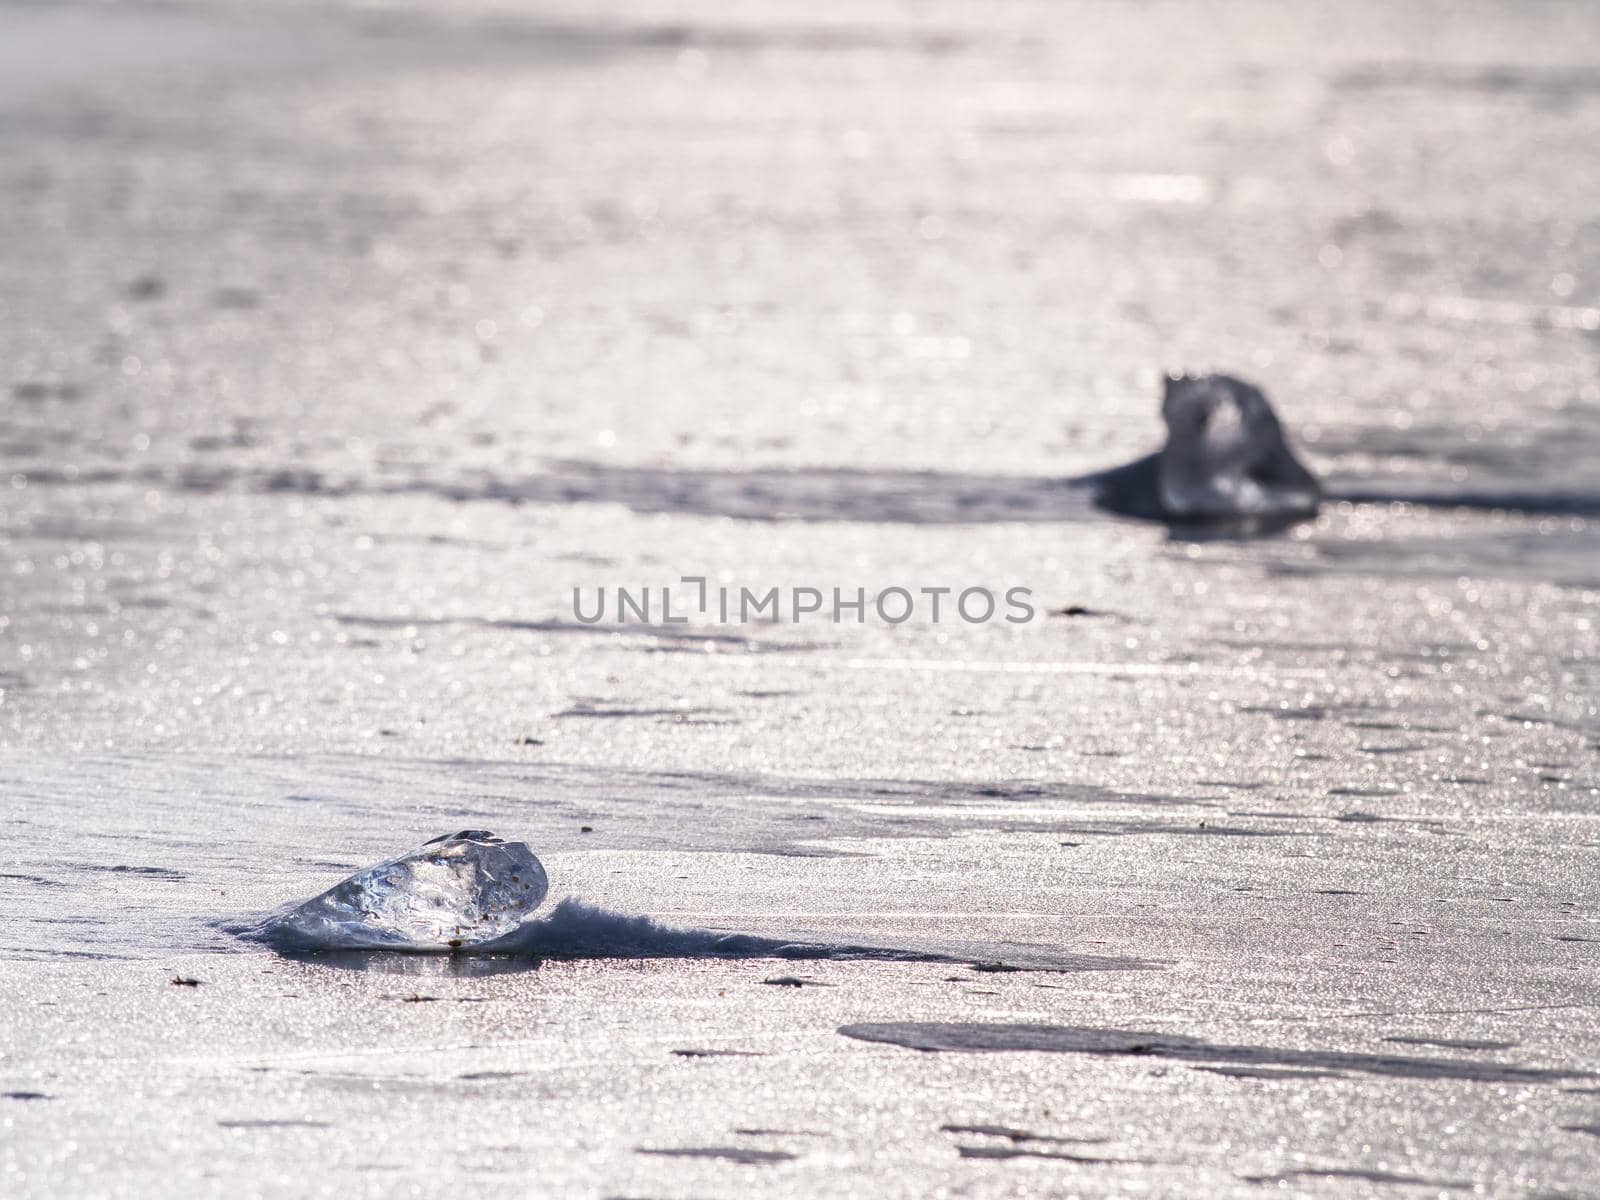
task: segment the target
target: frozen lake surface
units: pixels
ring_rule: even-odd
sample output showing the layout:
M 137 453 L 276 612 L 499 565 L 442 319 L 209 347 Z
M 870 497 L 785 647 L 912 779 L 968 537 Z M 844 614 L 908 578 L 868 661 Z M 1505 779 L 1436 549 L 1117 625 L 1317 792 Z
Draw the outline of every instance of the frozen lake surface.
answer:
M 1600 161 L 1600 18 L 1591 4 L 903 3 L 235 3 L 0 6 L 0 1004 L 0 1191 L 7 1195 L 421 1195 L 478 1186 L 572 1196 L 1600 1196 Z M 281 955 L 227 932 L 436 837 L 472 828 L 529 843 L 550 876 L 538 958 Z M 1327 497 L 1320 516 L 1271 538 L 1224 538 L 1102 512 L 1077 481 L 1159 450 L 1166 371 L 1230 372 L 1262 385 Z M 1030 589 L 1035 620 L 854 620 L 583 622 L 572 596 L 681 587 L 685 575 L 737 590 Z

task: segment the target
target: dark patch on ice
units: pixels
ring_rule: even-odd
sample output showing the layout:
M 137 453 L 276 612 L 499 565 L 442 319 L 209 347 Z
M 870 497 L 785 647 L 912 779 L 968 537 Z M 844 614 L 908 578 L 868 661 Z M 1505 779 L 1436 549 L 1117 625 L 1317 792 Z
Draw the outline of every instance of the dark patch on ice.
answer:
M 1466 1050 L 1485 1051 L 1504 1050 L 1516 1048 L 1520 1043 L 1508 1041 L 1456 1039 L 1438 1037 L 1397 1035 L 1384 1037 L 1383 1041 L 1389 1043 Z
M 1307 818 L 1313 820 L 1327 820 L 1341 824 L 1374 825 L 1382 824 L 1415 826 L 1431 833 L 1441 833 L 1446 832 L 1444 825 L 1436 819 L 1416 817 L 1384 816 L 1361 810 L 1353 810 L 1329 817 L 1313 816 Z
M 1485 513 L 1505 512 L 1533 516 L 1559 516 L 1588 517 L 1600 515 L 1600 492 L 1561 490 L 1544 491 L 1515 489 L 1495 490 L 1484 489 L 1392 491 L 1344 489 L 1332 494 L 1331 499 L 1357 504 L 1383 505 L 1406 504 L 1421 508 L 1445 510 L 1456 509 Z M 1350 550 L 1357 555 L 1363 551 Z
M 549 715 L 555 718 L 636 719 L 672 719 L 686 721 L 696 717 L 720 713 L 727 710 L 705 707 L 659 708 L 604 707 L 585 703 L 581 703 Z
M 1262 830 L 1239 826 L 1216 824 L 1203 820 L 1192 823 L 1141 821 L 1106 822 L 1088 824 L 1061 823 L 1053 826 L 1051 831 L 1082 836 L 1111 837 L 1146 835 L 1166 835 L 1263 838 L 1302 837 L 1313 835 L 1300 831 L 1277 829 Z
M 1488 716 L 1498 716 L 1503 720 L 1512 724 L 1548 726 L 1590 735 L 1600 733 L 1600 722 L 1562 719 L 1547 713 L 1533 713 L 1516 711 L 1498 714 L 1480 711 L 1479 715 Z
M 501 477 L 485 473 L 454 480 L 375 480 L 357 475 L 337 476 L 312 469 L 245 469 L 191 464 L 179 469 L 94 468 L 72 472 L 36 467 L 23 472 L 30 486 L 140 483 L 206 493 L 238 489 L 333 498 L 419 494 L 454 501 L 498 501 L 513 504 L 619 504 L 637 513 L 712 516 L 754 521 L 848 521 L 881 524 L 971 524 L 1005 522 L 1066 522 L 1092 519 L 1095 511 L 1086 494 L 1059 478 L 815 467 L 730 470 L 611 465 L 582 460 L 558 460 L 539 474 Z
M 1290 707 L 1286 706 L 1253 705 L 1240 707 L 1237 712 L 1254 715 L 1266 715 L 1276 720 L 1291 721 L 1320 721 L 1330 716 L 1328 708 L 1317 706 Z
M 1346 1078 L 1342 1073 L 1330 1070 L 1262 1067 L 1229 1067 L 1199 1066 L 1194 1070 L 1234 1078 L 1269 1081 L 1300 1080 L 1335 1078 Z
M 233 449 L 250 449 L 258 444 L 257 438 L 243 430 L 237 430 L 230 435 L 201 435 L 190 438 L 188 443 L 191 449 L 201 453 L 208 453 Z M 377 538 L 381 535 L 373 535 Z
M 789 653 L 824 648 L 824 642 L 781 640 L 667 624 L 636 622 L 590 624 L 552 619 L 515 619 L 468 616 L 389 616 L 343 613 L 333 617 L 342 625 L 403 631 L 409 628 L 450 627 L 474 627 L 496 631 L 601 637 L 617 640 L 651 639 L 672 648 L 698 650 L 725 649 L 756 653 Z
M 819 987 L 833 987 L 837 985 L 800 976 L 787 975 L 766 978 L 760 982 L 765 985 L 788 988 Z
M 285 1118 L 281 1119 L 221 1119 L 216 1122 L 219 1127 L 233 1129 L 268 1129 L 291 1128 L 324 1129 L 333 1128 L 332 1124 L 324 1121 L 307 1119 Z
M 664 1157 L 723 1160 L 743 1165 L 771 1165 L 794 1160 L 798 1156 L 786 1151 L 766 1150 L 743 1147 L 712 1147 L 657 1148 L 638 1148 L 635 1153 Z
M 1080 520 L 1090 515 L 1087 505 L 1052 478 L 968 475 L 932 472 L 873 471 L 844 468 L 759 468 L 742 471 L 678 468 L 626 467 L 570 460 L 550 464 L 545 475 L 487 481 L 468 489 L 466 497 L 558 503 L 615 503 L 639 513 L 717 516 L 756 521 L 854 521 L 874 523 L 939 524 Z
M 1016 1145 L 1006 1146 L 984 1145 L 959 1145 L 956 1150 L 962 1159 L 989 1160 L 1037 1159 L 1066 1162 L 1083 1165 L 1151 1165 L 1155 1160 L 1137 1158 L 1112 1158 L 1079 1154 L 1061 1150 L 1049 1150 Z
M 0 879 L 24 882 L 45 887 L 64 887 L 69 886 L 61 881 L 54 880 L 41 876 L 19 873 L 0 873 Z
M 28 380 L 15 384 L 12 389 L 12 396 L 19 401 L 36 403 L 54 399 L 70 402 L 80 399 L 83 393 L 81 388 L 71 382 L 55 381 Z
M 627 32 L 644 47 L 702 47 L 732 51 L 759 52 L 776 49 L 822 53 L 901 51 L 939 57 L 994 43 L 994 39 L 962 29 L 903 29 L 800 25 L 724 26 L 683 24 L 646 27 Z
M 1076 478 L 882 471 L 827 467 L 730 470 L 611 465 L 584 460 L 554 460 L 539 474 L 502 477 L 483 472 L 464 479 L 375 479 L 357 474 L 337 475 L 313 469 L 211 467 L 54 469 L 34 466 L 22 473 L 33 486 L 141 483 L 207 493 L 236 489 L 326 497 L 421 495 L 456 501 L 498 501 L 513 504 L 619 504 L 637 513 L 712 516 L 754 521 L 849 521 L 880 524 L 981 524 L 1005 522 L 1069 522 L 1093 519 L 1096 509 L 1164 523 L 1189 541 L 1277 534 L 1305 519 L 1308 514 L 1262 514 L 1197 522 L 1170 517 L 1156 501 L 1160 455 L 1152 455 L 1120 468 Z M 1600 516 L 1600 494 L 1583 492 L 1475 491 L 1398 492 L 1330 489 L 1327 500 L 1376 505 L 1407 503 L 1418 507 L 1548 515 Z M 1319 554 L 1332 559 L 1377 553 L 1373 546 L 1318 543 Z M 1308 570 L 1303 563 L 1268 564 L 1285 573 Z
M 946 837 L 975 830 L 1056 833 L 1065 825 L 1097 829 L 1100 810 L 1206 808 L 1184 798 L 1049 781 L 1014 782 L 797 778 L 684 771 L 645 772 L 546 762 L 382 759 L 334 756 L 292 760 L 232 760 L 230 792 L 214 802 L 231 807 L 245 798 L 265 814 L 289 795 L 310 796 L 348 810 L 417 823 L 450 811 L 479 822 L 516 820 L 544 850 L 588 849 L 591 839 L 576 832 L 582 823 L 606 828 L 609 848 L 747 852 L 809 857 L 839 855 L 829 842 L 870 838 Z M 198 790 L 215 784 L 206 758 L 147 762 L 168 783 L 150 785 Z M 397 816 L 391 799 L 398 793 L 409 797 L 405 818 Z M 1028 813 L 1010 817 L 1000 800 L 1026 804 Z M 1113 831 L 1129 822 L 1111 819 L 1105 826 Z M 538 806 L 527 808 L 528 797 L 539 796 Z M 1040 814 L 1047 807 L 1061 815 Z
M 1071 1144 L 1105 1144 L 1110 1140 L 1102 1137 L 1074 1137 L 1040 1134 L 1008 1126 L 989 1124 L 947 1124 L 940 1127 L 942 1132 L 959 1135 L 985 1136 L 1003 1138 L 1017 1144 L 1032 1142 Z
M 184 881 L 187 877 L 183 872 L 168 868 L 145 866 L 86 864 L 74 864 L 75 869 L 79 870 L 117 874 L 132 874 L 170 882 Z
M 1581 1134 L 1593 1137 L 1600 1138 L 1600 1122 L 1595 1124 L 1575 1125 L 1562 1126 L 1563 1131 L 1571 1133 Z
M 371 39 L 429 45 L 469 53 L 475 63 L 490 49 L 503 50 L 524 66 L 529 56 L 548 56 L 559 60 L 687 49 L 717 50 L 731 54 L 762 54 L 771 52 L 840 53 L 898 53 L 940 57 L 976 49 L 1027 45 L 1029 39 L 992 32 L 975 33 L 968 28 L 927 26 L 896 28 L 840 23 L 652 21 L 609 20 L 590 22 L 542 17 L 511 10 L 488 12 L 463 19 L 453 12 L 448 20 L 421 8 L 368 10 L 350 18 L 351 26 Z
M 757 1057 L 767 1056 L 762 1052 L 726 1049 L 705 1049 L 683 1048 L 670 1051 L 675 1056 L 689 1058 Z M 745 1132 L 737 1130 L 734 1132 Z
M 1564 588 L 1585 589 L 1600 586 L 1600 555 L 1595 554 L 1600 532 L 1591 525 L 1563 530 L 1558 538 L 1531 521 L 1518 525 L 1498 524 L 1489 531 L 1436 536 L 1354 541 L 1318 539 L 1307 544 L 1316 558 L 1266 561 L 1260 564 L 1267 576 L 1289 578 L 1342 575 L 1396 579 L 1452 579 L 1467 575 L 1476 578 L 1522 581 L 1536 578 Z M 1385 651 L 1393 659 L 1428 664 L 1438 658 Z M 1508 513 L 1532 517 L 1553 515 L 1506 509 Z
M 1081 604 L 1071 604 L 1051 611 L 1048 615 L 1052 617 L 1098 619 L 1111 619 L 1125 622 L 1128 618 L 1122 614 L 1108 610 L 1095 609 Z
M 1600 93 L 1600 72 L 1588 67 L 1538 64 L 1478 64 L 1412 60 L 1369 63 L 1348 68 L 1335 75 L 1331 82 L 1336 89 L 1355 91 L 1404 88 L 1482 93 L 1528 93 L 1545 96 L 1569 96 Z
M 1288 1183 L 1302 1179 L 1348 1180 L 1384 1184 L 1426 1186 L 1452 1190 L 1472 1190 L 1474 1186 L 1470 1181 L 1456 1181 L 1410 1175 L 1382 1170 L 1358 1168 L 1301 1168 L 1273 1174 L 1241 1176 L 1243 1182 L 1261 1185 Z
M 12 1091 L 0 1092 L 0 1098 L 21 1101 L 44 1101 L 52 1098 L 49 1094 L 35 1091 L 18 1090 Z
M 731 1131 L 737 1136 L 762 1137 L 825 1137 L 829 1135 L 819 1131 L 752 1128 L 735 1128 Z
M 1408 721 L 1353 720 L 1344 722 L 1347 728 L 1363 730 L 1395 732 L 1444 733 L 1457 732 L 1454 728 L 1449 726 L 1425 724 Z
M 134 961 L 139 955 L 99 951 L 53 948 L 7 944 L 0 947 L 0 953 L 22 961 L 48 961 L 54 959 L 93 961 Z M 64 923 L 71 924 L 98 924 L 99 922 L 72 920 Z
M 1137 1056 L 1189 1062 L 1296 1067 L 1330 1071 L 1350 1071 L 1385 1077 L 1495 1083 L 1542 1083 L 1593 1077 L 1592 1072 L 1558 1070 L 1455 1059 L 1410 1057 L 1220 1044 L 1182 1035 L 1085 1027 L 998 1024 L 893 1022 L 846 1025 L 838 1031 L 846 1037 L 931 1052 L 1035 1052 L 1083 1054 L 1099 1056 Z
M 211 300 L 216 307 L 226 309 L 253 309 L 259 307 L 262 301 L 261 294 L 252 288 L 233 286 L 216 289 Z

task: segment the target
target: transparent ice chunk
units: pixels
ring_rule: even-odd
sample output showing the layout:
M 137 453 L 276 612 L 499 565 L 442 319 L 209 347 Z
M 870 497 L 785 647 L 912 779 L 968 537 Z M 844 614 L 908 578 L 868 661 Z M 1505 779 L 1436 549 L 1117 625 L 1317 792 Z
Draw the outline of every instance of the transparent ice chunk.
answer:
M 1167 378 L 1162 413 L 1168 428 L 1168 440 L 1157 461 L 1157 484 L 1161 509 L 1167 517 L 1199 520 L 1236 517 L 1283 517 L 1314 514 L 1321 500 L 1321 486 L 1290 450 L 1281 425 L 1262 391 L 1227 375 L 1185 376 Z
M 486 831 L 468 830 L 434 839 L 418 849 L 364 869 L 310 900 L 283 908 L 270 915 L 249 933 L 284 949 L 319 950 L 392 950 L 445 952 L 473 948 L 508 935 L 520 927 L 543 901 L 548 889 L 547 873 L 525 843 L 505 841 Z

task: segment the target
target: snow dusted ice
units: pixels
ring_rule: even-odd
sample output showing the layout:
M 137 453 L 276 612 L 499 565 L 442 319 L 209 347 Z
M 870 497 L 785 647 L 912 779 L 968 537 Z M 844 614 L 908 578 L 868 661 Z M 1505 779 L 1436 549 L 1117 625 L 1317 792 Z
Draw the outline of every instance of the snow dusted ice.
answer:
M 0 4 L 0 1007 L 0 1195 L 22 1197 L 426 1197 L 454 1193 L 669 1200 L 1073 1196 L 1591 1198 L 1600 1143 L 1600 336 L 1600 24 L 1589 0 L 1380 3 L 886 0 L 395 0 L 391 3 Z M 451 831 L 491 829 L 536 851 L 550 889 L 501 952 L 287 951 L 226 933 Z M 1033 622 L 581 624 L 572 590 L 671 585 L 686 575 L 761 588 L 1031 587 Z M 306 929 L 346 939 L 369 900 L 403 945 L 491 933 L 517 916 L 444 868 L 431 896 L 329 898 Z M 1226 368 L 1180 409 L 1207 429 L 1162 431 L 1163 368 Z M 1320 505 L 1252 422 L 1244 380 L 1271 399 L 1291 455 L 1321 483 Z M 1141 467 L 1103 508 L 1067 481 L 1144 456 Z

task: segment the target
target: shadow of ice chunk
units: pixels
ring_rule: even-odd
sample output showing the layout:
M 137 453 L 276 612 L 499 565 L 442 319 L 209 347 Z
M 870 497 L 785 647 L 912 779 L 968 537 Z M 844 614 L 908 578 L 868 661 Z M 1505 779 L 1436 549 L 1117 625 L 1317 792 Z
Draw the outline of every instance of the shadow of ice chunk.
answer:
M 1270 527 L 1315 515 L 1323 494 L 1316 477 L 1294 456 L 1271 404 L 1258 388 L 1227 375 L 1185 376 L 1167 378 L 1161 411 L 1169 434 L 1161 452 L 1090 478 L 1098 505 L 1116 513 L 1171 522 L 1251 522 Z
M 691 958 L 896 961 L 970 964 L 977 970 L 994 970 L 997 952 L 1005 954 L 1010 969 L 1046 972 L 1161 969 L 1165 964 L 1112 956 L 1065 954 L 1050 948 L 991 944 L 943 944 L 908 948 L 814 941 L 667 925 L 647 916 L 619 913 L 567 896 L 543 916 L 532 916 L 548 890 L 544 868 L 524 843 L 504 841 L 485 831 L 470 830 L 430 841 L 419 849 L 364 869 L 306 902 L 286 905 L 258 919 L 220 922 L 222 929 L 291 957 L 316 956 L 327 963 L 371 970 L 382 959 L 382 969 L 394 970 L 394 959 L 417 955 L 450 955 L 450 962 L 480 961 L 488 974 L 511 959 Z
M 666 925 L 647 916 L 618 913 L 569 896 L 560 901 L 547 916 L 531 919 L 506 937 L 476 947 L 478 952 L 515 954 L 550 959 L 613 958 L 689 958 L 870 959 L 894 961 L 948 961 L 947 956 L 927 952 L 880 947 L 803 942 L 748 934 Z
M 532 916 L 549 890 L 545 870 L 525 843 L 505 841 L 486 831 L 470 830 L 432 840 L 416 850 L 359 871 L 312 899 L 280 908 L 257 921 L 225 924 L 228 931 L 288 954 L 393 951 L 442 954 L 511 955 L 557 958 L 739 957 L 820 958 L 835 956 L 926 960 L 930 955 L 875 948 L 797 944 L 781 939 L 664 925 L 646 916 L 620 914 L 568 897 L 543 917 Z
M 973 965 L 996 950 L 991 946 L 923 948 L 907 948 L 802 940 L 669 925 L 643 915 L 621 913 L 566 896 L 545 915 L 527 919 L 504 935 L 489 940 L 463 940 L 459 947 L 435 941 L 409 944 L 372 941 L 364 928 L 348 930 L 332 925 L 317 926 L 313 937 L 297 906 L 282 909 L 255 923 L 227 926 L 229 931 L 294 958 L 314 958 L 328 965 L 405 974 L 399 959 L 444 955 L 461 969 L 451 973 L 488 974 L 520 969 L 515 961 L 603 959 L 772 959 L 806 961 L 871 961 Z M 1078 955 L 1018 947 L 1015 970 L 1051 972 L 1160 969 L 1163 964 L 1110 956 Z

